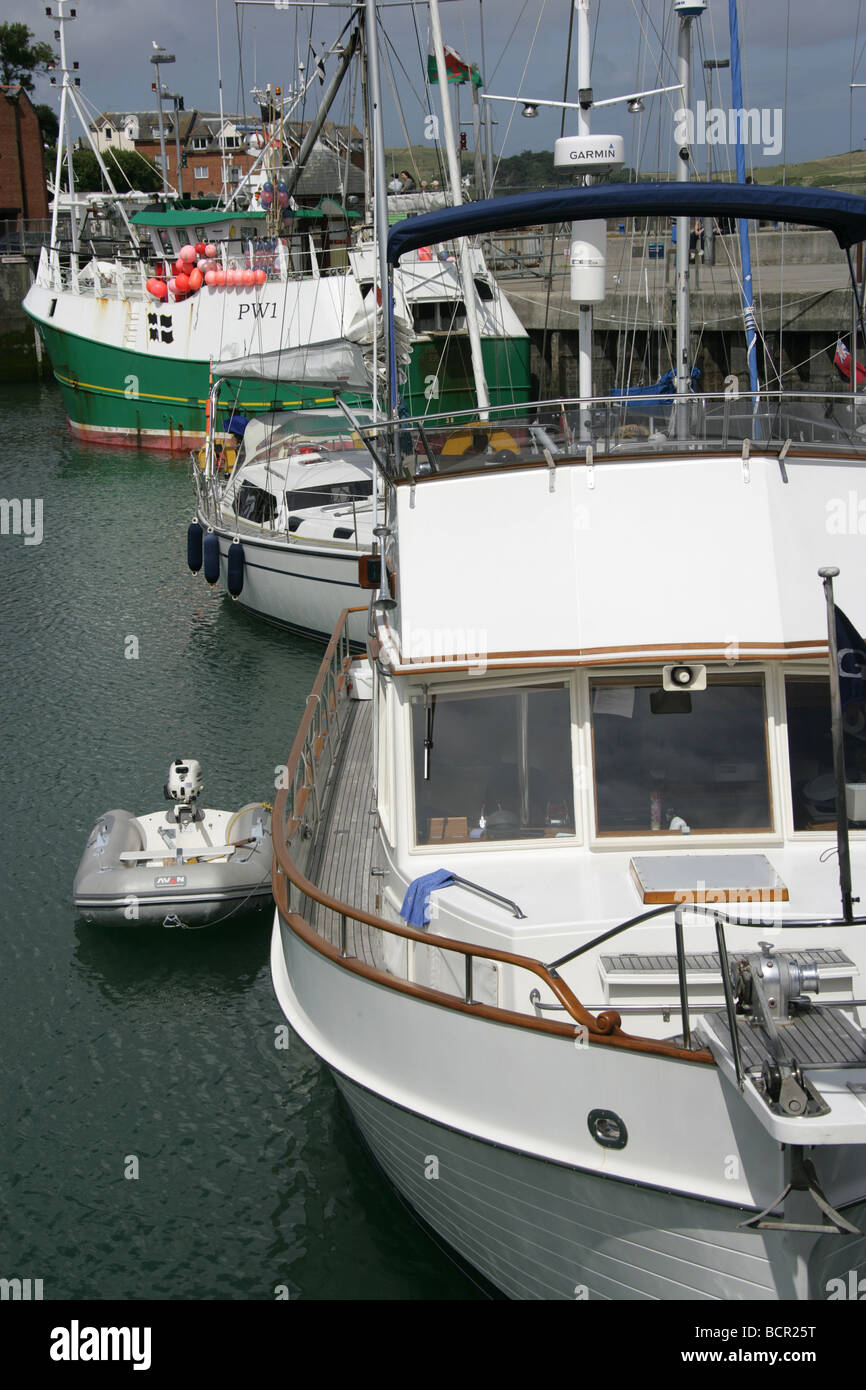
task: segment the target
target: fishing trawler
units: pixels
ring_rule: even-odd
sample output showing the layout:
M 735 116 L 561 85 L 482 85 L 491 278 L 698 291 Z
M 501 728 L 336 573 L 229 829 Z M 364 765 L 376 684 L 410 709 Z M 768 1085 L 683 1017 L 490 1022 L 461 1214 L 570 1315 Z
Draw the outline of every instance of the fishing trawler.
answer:
M 268 209 L 236 204 L 250 176 L 232 191 L 231 205 L 215 207 L 157 205 L 128 215 L 118 199 L 126 235 L 109 250 L 90 255 L 77 199 L 69 198 L 70 240 L 62 249 L 59 232 L 60 195 L 55 198 L 50 237 L 23 305 L 36 327 L 59 385 L 73 434 L 87 441 L 172 451 L 205 445 L 211 361 L 317 346 L 355 332 L 366 316 L 375 258 L 372 228 L 359 211 L 325 195 L 316 208 L 296 207 L 290 195 L 344 79 L 362 45 L 363 18 L 337 51 L 337 66 L 292 168 L 282 168 L 283 128 L 293 107 L 259 144 L 253 168 L 259 177 L 274 162 L 273 180 L 282 191 Z M 432 399 L 439 409 L 461 409 L 475 400 L 466 318 L 475 311 L 481 321 L 481 350 L 494 401 L 512 404 L 529 398 L 529 338 L 487 267 L 481 249 L 471 250 L 472 277 L 461 280 L 448 247 L 439 259 L 416 252 L 400 273 L 417 332 L 404 388 L 407 409 L 416 414 Z M 334 398 L 288 379 L 278 394 L 247 378 L 234 403 L 237 411 L 334 409 Z M 58 0 L 62 80 L 56 187 L 71 140 L 71 112 L 76 110 L 92 143 L 66 50 L 67 0 Z M 92 146 L 111 195 L 116 192 L 100 151 Z
M 866 1270 L 866 918 L 854 911 L 866 874 L 866 686 L 856 633 L 837 651 L 836 601 L 862 628 L 866 565 L 860 534 L 831 520 L 866 478 L 866 408 L 856 397 L 747 392 L 737 399 L 693 392 L 684 356 L 673 402 L 590 396 L 467 420 L 459 453 L 442 447 L 460 425 L 422 423 L 433 461 L 413 420 L 374 428 L 381 564 L 367 614 L 372 700 L 350 700 L 353 667 L 343 613 L 307 703 L 274 812 L 272 980 L 286 1018 L 329 1068 L 372 1152 L 396 1188 L 433 1231 L 501 1291 L 516 1299 L 826 1299 Z M 429 214 L 391 229 L 387 278 L 411 247 L 478 231 L 572 220 L 576 242 L 593 220 L 631 216 L 766 218 L 833 229 L 842 248 L 866 239 L 866 200 L 832 192 L 680 183 L 562 189 Z

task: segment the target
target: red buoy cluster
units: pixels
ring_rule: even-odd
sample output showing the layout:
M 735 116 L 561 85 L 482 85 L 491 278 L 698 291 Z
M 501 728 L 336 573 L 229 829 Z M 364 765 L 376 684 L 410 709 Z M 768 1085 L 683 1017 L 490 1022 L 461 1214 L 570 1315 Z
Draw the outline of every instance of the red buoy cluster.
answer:
M 146 291 L 158 300 L 165 300 L 170 294 L 176 301 L 196 292 L 204 285 L 212 288 L 261 286 L 267 279 L 267 272 L 264 268 L 250 269 L 223 268 L 216 245 L 200 242 L 194 245 L 188 244 L 181 248 L 178 258 L 168 269 L 161 267 L 146 281 Z

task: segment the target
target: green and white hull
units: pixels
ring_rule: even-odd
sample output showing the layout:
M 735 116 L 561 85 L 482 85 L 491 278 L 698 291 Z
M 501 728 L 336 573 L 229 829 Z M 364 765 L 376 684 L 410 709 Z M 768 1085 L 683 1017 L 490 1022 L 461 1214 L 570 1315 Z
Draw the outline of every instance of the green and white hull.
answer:
M 84 440 L 165 450 L 184 450 L 204 443 L 211 362 L 304 346 L 343 337 L 363 318 L 372 278 L 372 248 L 366 244 L 351 250 L 347 268 L 322 275 L 274 277 L 261 286 L 204 287 L 187 299 L 157 302 L 144 290 L 145 271 L 102 262 L 75 277 L 52 266 L 45 252 L 23 306 L 37 326 L 63 396 L 72 432 Z M 404 388 L 404 403 L 410 414 L 470 408 L 476 399 L 456 266 L 437 262 L 409 263 L 400 286 L 413 317 L 416 335 Z M 480 309 L 483 356 L 493 404 L 516 404 L 530 398 L 529 341 L 524 329 L 475 251 L 484 288 Z M 222 395 L 227 414 L 274 407 L 281 410 L 334 407 L 333 395 L 309 385 L 245 383 Z M 425 331 L 435 313 L 435 330 Z

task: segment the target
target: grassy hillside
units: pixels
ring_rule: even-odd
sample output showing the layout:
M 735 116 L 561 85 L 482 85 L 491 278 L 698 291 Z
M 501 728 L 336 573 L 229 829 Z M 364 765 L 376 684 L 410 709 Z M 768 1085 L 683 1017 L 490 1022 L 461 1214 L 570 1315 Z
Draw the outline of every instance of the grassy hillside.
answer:
M 822 159 L 755 169 L 754 178 L 759 185 L 780 185 L 784 182 L 808 186 L 821 186 L 866 196 L 866 149 L 851 152 L 827 156 Z M 553 176 L 551 152 L 547 151 L 525 152 L 500 160 L 495 187 L 501 193 L 523 189 L 548 186 L 563 181 L 561 176 Z M 418 146 L 388 150 L 386 159 L 389 178 L 393 170 L 409 169 L 416 179 L 431 182 L 437 178 L 444 187 L 448 174 L 439 164 L 435 148 L 430 143 Z M 472 154 L 463 153 L 462 166 L 464 174 L 472 174 L 474 166 Z
M 784 169 L 780 166 L 755 170 L 755 182 L 762 184 L 777 185 L 783 183 L 783 171 L 786 183 L 808 186 L 821 186 L 858 194 L 866 194 L 866 150 L 858 150 L 829 156 L 816 160 L 787 165 Z

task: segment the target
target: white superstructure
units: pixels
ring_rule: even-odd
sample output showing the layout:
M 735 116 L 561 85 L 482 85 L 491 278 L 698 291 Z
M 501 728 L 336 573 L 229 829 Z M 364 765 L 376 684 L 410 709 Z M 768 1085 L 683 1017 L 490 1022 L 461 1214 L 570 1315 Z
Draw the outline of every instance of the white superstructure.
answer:
M 497 1285 L 514 1296 L 632 1298 L 819 1298 L 837 1263 L 863 1263 L 865 1241 L 847 1231 L 866 1216 L 866 1036 L 861 1029 L 865 928 L 840 925 L 834 825 L 812 800 L 830 765 L 826 646 L 819 564 L 839 565 L 838 601 L 855 614 L 866 579 L 861 538 L 827 531 L 836 501 L 858 486 L 866 458 L 843 427 L 837 446 L 743 449 L 702 440 L 689 450 L 597 438 L 592 461 L 547 420 L 548 457 L 515 422 L 508 430 L 518 447 L 508 462 L 475 443 L 477 453 L 437 457 L 442 471 L 394 481 L 385 561 L 398 598 L 374 603 L 377 758 L 371 733 L 359 818 L 376 809 L 375 830 L 355 829 L 360 848 L 331 836 L 345 791 L 323 780 L 332 757 L 358 792 L 335 726 L 327 727 L 319 781 L 309 762 L 277 818 L 289 831 L 278 847 L 272 974 L 286 1017 L 331 1067 L 380 1163 L 425 1219 Z M 413 931 L 400 916 L 408 885 L 435 869 L 464 879 L 434 891 L 430 925 Z M 741 993 L 741 1086 L 730 1041 L 717 923 Z M 746 981 L 794 972 L 777 1017 L 778 1046 Z M 809 1191 L 784 1192 L 805 1171 L 840 1220 L 837 1234 Z M 866 872 L 866 826 L 851 832 L 855 886 Z M 369 833 L 375 889 L 351 868 Z M 682 922 L 687 1009 L 680 992 L 674 918 Z M 866 776 L 857 763 L 859 722 L 850 715 L 851 780 Z M 770 1208 L 780 1231 L 743 1226 Z M 438 1157 L 440 1182 L 424 1178 L 429 1155 Z M 331 884 L 352 885 L 336 908 Z M 645 915 L 623 935 L 605 934 Z

